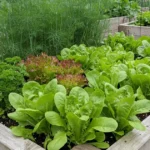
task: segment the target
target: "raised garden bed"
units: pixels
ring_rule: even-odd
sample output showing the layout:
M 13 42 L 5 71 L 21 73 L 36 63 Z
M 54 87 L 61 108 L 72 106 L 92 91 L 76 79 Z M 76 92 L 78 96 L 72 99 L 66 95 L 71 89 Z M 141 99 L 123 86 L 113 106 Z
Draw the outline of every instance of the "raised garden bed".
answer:
M 23 138 L 19 138 L 13 135 L 12 134 L 10 130 L 10 129 L 5 126 L 1 124 L 0 125 L 0 134 L 1 132 L 0 137 L 0 150 L 44 150 L 43 148 L 29 140 L 24 140 Z
M 114 34 L 116 33 L 114 32 L 118 32 L 118 28 L 120 24 L 126 23 L 129 22 L 129 18 L 127 16 L 123 16 L 121 17 L 117 17 L 111 18 L 106 20 L 106 23 L 107 21 L 109 25 L 107 30 L 108 31 L 104 33 L 104 36 L 107 37 L 109 33 Z
M 106 150 L 148 150 L 150 146 L 150 133 L 149 135 L 150 129 L 150 116 L 143 121 L 143 123 L 146 127 L 146 131 L 141 131 L 135 130 L 135 129 L 127 134 L 119 140 L 109 148 Z M 0 149 L 5 150 L 44 150 L 44 149 L 36 144 L 29 140 L 25 140 L 22 138 L 20 138 L 13 136 L 9 128 L 5 127 L 4 125 L 0 124 L 0 133 L 1 131 L 0 138 Z M 71 149 L 73 150 L 99 150 L 99 149 L 87 144 L 83 144 L 85 145 L 78 145 Z
M 138 26 L 134 25 L 134 21 L 131 22 L 122 24 L 119 25 L 118 30 L 119 32 L 123 31 L 126 35 L 133 35 L 136 39 L 140 37 L 141 36 L 150 36 L 150 27 L 148 26 Z
M 61 54 L 62 60 L 56 60 L 53 56 L 50 60 L 51 66 L 47 65 L 47 61 L 41 64 L 44 66 L 54 67 L 56 62 L 58 63 L 57 68 L 55 73 L 59 72 L 68 71 L 65 73 L 72 72 L 68 69 L 72 68 L 75 72 L 80 69 L 80 74 L 84 73 L 80 64 L 75 64 L 76 61 L 67 60 L 63 60 L 68 57 L 77 58 L 81 60 L 88 58 L 88 60 L 97 60 L 101 59 L 105 63 L 92 61 L 84 64 L 84 69 L 91 69 L 95 68 L 98 70 L 90 70 L 85 74 L 88 82 L 89 87 L 87 86 L 83 88 L 73 86 L 69 92 L 67 87 L 57 83 L 59 81 L 55 78 L 44 85 L 34 81 L 29 81 L 23 84 L 22 93 L 18 94 L 13 92 L 10 93 L 8 99 L 13 108 L 10 114 L 7 110 L 7 116 L 22 126 L 16 126 L 11 130 L 14 135 L 30 139 L 42 147 L 46 147 L 50 150 L 70 150 L 71 148 L 74 150 L 98 150 L 97 148 L 90 146 L 94 145 L 100 148 L 107 148 L 117 140 L 112 141 L 107 139 L 111 139 L 116 136 L 112 132 L 121 135 L 134 128 L 142 131 L 146 128 L 139 122 L 142 120 L 139 115 L 149 114 L 150 106 L 149 88 L 150 82 L 148 74 L 149 70 L 145 72 L 145 68 L 149 68 L 149 64 L 150 60 L 149 57 L 141 58 L 141 60 L 137 59 L 144 54 L 138 53 L 135 57 L 132 51 L 139 47 L 139 43 L 135 48 L 130 44 L 138 42 L 142 45 L 142 41 L 137 41 L 132 37 L 125 37 L 124 33 L 118 33 L 113 37 L 109 36 L 107 40 L 103 41 L 107 44 L 100 47 L 86 47 L 85 45 L 73 46 L 70 49 L 68 48 L 63 49 Z M 0 141 L 1 145 L 4 150 L 10 150 L 13 146 L 9 147 L 9 141 L 12 141 L 12 146 L 16 141 L 20 150 L 30 150 L 29 145 L 33 144 L 32 149 L 33 150 L 34 144 L 33 142 L 29 143 L 21 138 L 14 138 L 8 129 L 11 139 L 7 133 L 4 128 L 0 129 L 5 132 L 1 134 L 3 140 Z M 30 64 L 34 62 L 40 62 L 50 58 L 46 54 L 42 54 L 42 57 L 38 56 L 30 57 Z M 110 77 L 99 74 L 100 69 L 110 73 Z M 104 104 L 112 106 L 115 115 L 112 115 L 110 110 Z M 126 79 L 131 79 L 125 81 L 133 81 L 132 86 L 122 82 Z M 134 70 L 133 74 L 127 76 L 127 73 L 130 69 Z M 101 78 L 105 79 L 107 83 L 101 84 L 103 82 L 96 80 Z M 144 56 L 150 56 L 145 51 Z M 75 143 L 72 139 L 73 135 L 76 140 Z M 74 146 L 80 143 L 85 145 Z M 24 64 L 29 65 L 24 59 Z M 128 62 L 129 67 L 123 62 Z M 125 125 L 122 118 L 126 119 Z M 69 81 L 67 76 L 65 83 Z M 60 102 L 64 104 L 60 108 Z M 4 118 L 4 122 L 1 118 L 1 122 L 4 123 L 5 117 Z M 79 51 L 82 47 L 83 52 Z M 36 79 L 41 79 L 41 78 L 32 77 Z M 90 145 L 87 145 L 83 143 L 89 143 Z M 40 80 L 40 82 L 45 81 L 46 80 Z M 40 144 L 38 138 L 38 137 L 40 137 Z M 144 143 L 148 143 L 146 139 Z M 110 80 L 113 81 L 111 85 Z M 138 87 L 142 84 L 141 88 Z M 126 142 L 123 143 L 127 146 Z M 105 64 L 106 61 L 109 64 Z M 35 68 L 38 68 L 36 64 Z M 37 70 L 31 70 L 32 72 Z M 81 119 L 80 115 L 83 116 Z M 132 135 L 133 130 L 130 134 Z M 71 54 L 67 56 L 66 54 Z M 76 132 L 79 128 L 80 130 Z
M 141 7 L 141 11 L 144 11 L 142 12 L 150 10 L 150 8 L 148 7 Z
M 135 129 L 127 134 L 119 140 L 109 148 L 107 149 L 110 150 L 148 150 L 150 146 L 150 133 L 149 135 L 150 131 L 150 116 L 146 118 L 143 122 L 143 123 L 146 127 L 146 131 L 141 131 L 135 130 Z

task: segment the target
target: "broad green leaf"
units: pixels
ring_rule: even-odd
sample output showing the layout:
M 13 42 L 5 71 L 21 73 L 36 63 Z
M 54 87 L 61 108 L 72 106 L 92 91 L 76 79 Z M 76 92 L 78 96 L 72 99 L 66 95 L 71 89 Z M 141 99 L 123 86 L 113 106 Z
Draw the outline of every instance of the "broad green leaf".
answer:
M 146 55 L 145 51 L 145 47 L 144 46 L 140 46 L 137 48 L 137 52 L 140 56 L 145 57 Z
M 51 128 L 51 132 L 53 136 L 58 132 L 65 132 L 65 131 L 64 127 L 60 126 L 56 126 L 52 125 Z
M 83 66 L 84 68 L 89 60 L 89 56 L 87 55 L 85 55 L 77 56 L 79 55 L 75 56 L 74 58 L 76 62 L 80 62 Z
M 54 137 L 54 138 L 50 143 L 49 141 L 48 147 L 47 145 L 48 150 L 60 150 L 67 142 L 67 137 L 65 132 L 58 132 Z
M 124 131 L 115 131 L 114 133 L 120 136 L 123 136 L 125 134 Z
M 61 57 L 64 59 L 68 59 L 68 57 L 70 54 L 71 50 L 68 48 L 63 48 L 65 49 L 61 50 Z
M 94 88 L 86 87 L 84 88 L 85 90 L 89 95 L 89 96 L 96 90 Z
M 57 85 L 57 92 L 61 92 L 65 94 L 67 94 L 66 88 L 62 85 Z
M 130 51 L 128 52 L 127 52 L 125 56 L 125 60 L 130 61 L 134 60 L 134 53 Z
M 83 143 L 86 143 L 88 141 L 94 140 L 96 136 L 95 137 L 95 132 L 89 132 L 84 138 Z
M 134 96 L 134 92 L 132 87 L 128 85 L 126 85 L 118 89 L 117 94 L 120 96 L 118 97 L 124 98 L 126 97 L 130 97 Z
M 34 129 L 33 130 L 34 134 L 35 132 L 39 134 L 43 133 L 47 134 L 49 131 L 50 133 L 49 128 L 49 124 L 46 120 L 45 118 L 43 119 L 35 125 Z
M 111 84 L 116 87 L 118 86 L 118 82 L 119 83 L 126 79 L 127 77 L 127 73 L 124 71 L 112 70 L 116 72 L 112 72 L 111 77 Z
M 92 71 L 88 71 L 90 72 L 86 73 L 86 76 L 88 80 L 89 86 L 95 88 L 99 88 L 99 79 L 100 73 L 98 71 L 94 70 Z
M 142 91 L 140 87 L 137 89 L 137 93 L 135 94 L 138 100 L 142 100 L 147 98 L 144 96 Z
M 89 120 L 89 116 L 83 115 L 79 118 L 84 121 L 88 121 Z
M 148 100 L 138 100 L 140 101 L 136 101 L 133 106 L 130 113 L 131 116 L 134 115 L 145 113 L 150 112 L 150 101 Z
M 113 92 L 116 92 L 117 90 L 113 85 L 109 83 L 105 83 L 104 86 L 105 94 L 107 95 Z
M 129 124 L 134 128 L 138 130 L 145 131 L 146 129 L 146 127 L 139 121 L 129 121 Z
M 53 140 L 48 136 L 50 135 L 47 135 L 43 145 L 44 145 L 44 148 L 47 149 L 47 147 L 48 143 L 49 143 Z
M 28 99 L 24 99 L 25 107 L 25 108 L 36 109 L 36 101 L 33 101 Z
M 59 114 L 53 111 L 48 111 L 50 112 L 46 112 L 45 115 L 46 120 L 52 125 L 66 127 L 66 125 L 64 119 L 61 118 Z
M 65 114 L 65 105 L 66 95 L 63 93 L 59 92 L 55 94 L 54 99 L 55 104 L 58 110 L 63 117 Z
M 148 47 L 150 47 L 150 44 L 147 40 L 143 40 L 142 43 L 145 48 Z
M 90 96 L 90 100 L 96 105 L 97 104 L 103 104 L 105 97 L 104 92 L 102 90 L 98 89 L 94 91 L 93 91 Z
M 22 91 L 24 98 L 31 100 L 35 100 L 44 94 L 42 93 L 43 91 L 43 90 L 42 86 L 38 83 L 34 81 L 30 81 L 26 83 L 25 83 L 23 87 Z
M 144 96 L 149 99 L 150 97 L 149 90 L 150 92 L 150 75 L 148 74 L 135 74 L 137 75 L 132 75 L 131 77 L 133 84 L 133 85 L 136 89 L 140 87 L 142 91 Z
M 14 126 L 11 130 L 12 132 L 15 136 L 24 137 L 26 139 L 30 139 L 34 141 L 34 139 L 32 135 L 32 129 L 27 129 L 23 127 L 19 126 L 15 127 Z
M 77 115 L 82 117 L 79 118 L 82 120 L 87 120 L 92 117 L 92 113 L 94 113 L 95 112 L 93 107 L 95 106 L 90 100 L 89 102 L 83 105 L 81 103 L 81 107 L 80 104 L 78 108 L 78 106 L 74 108 L 78 109 L 74 111 L 70 111 Z
M 75 140 L 77 141 L 81 141 L 80 140 L 82 137 L 83 128 L 85 125 L 86 121 L 82 120 L 76 115 L 70 112 L 68 112 L 66 117 L 68 121 L 68 123 L 71 129 L 72 134 L 75 136 Z
M 115 114 L 116 116 L 115 112 L 115 108 L 114 110 L 111 104 L 110 106 L 109 102 L 108 104 L 106 100 L 106 106 L 104 107 L 103 108 L 102 114 L 105 116 L 109 117 L 110 118 L 115 118 L 116 117 Z
M 118 77 L 118 83 L 119 83 L 126 79 L 127 77 L 127 73 L 124 71 L 120 71 L 117 73 Z
M 100 148 L 104 149 L 109 148 L 109 144 L 105 142 L 91 142 L 93 143 L 89 143 L 92 145 L 98 147 L 96 148 Z
M 35 106 L 36 104 L 36 109 L 44 113 L 48 111 L 49 111 L 53 110 L 54 102 L 54 94 L 53 93 L 50 93 L 46 94 L 42 96 L 37 100 Z
M 146 56 L 150 56 L 150 46 L 146 48 L 145 49 Z
M 150 73 L 150 66 L 149 65 L 140 63 L 141 64 L 139 64 L 136 66 L 136 70 L 138 74 L 143 74 Z
M 57 79 L 55 79 L 51 80 L 45 87 L 44 90 L 44 94 L 52 93 L 56 93 L 57 91 Z
M 94 129 L 95 130 L 103 132 L 111 132 L 116 130 L 118 126 L 117 122 L 113 119 L 111 118 L 104 117 L 100 117 L 98 118 L 94 118 L 90 124 L 88 128 L 88 130 L 89 132 Z
M 93 103 L 94 104 L 93 107 L 92 117 L 99 117 L 101 113 L 104 106 L 104 102 L 105 96 L 103 91 L 99 89 L 96 90 L 90 95 L 90 99 Z
M 96 137 L 96 141 L 99 142 L 103 142 L 105 139 L 105 134 L 102 132 L 97 132 L 95 133 Z
M 119 118 L 120 117 L 117 118 L 118 126 L 117 131 L 114 132 L 116 132 L 120 131 L 118 132 L 125 130 L 129 125 L 129 123 L 128 118 L 121 118 L 123 117 Z M 118 133 L 116 133 L 116 134 L 117 134 Z
M 41 111 L 28 108 L 24 109 L 19 108 L 18 110 L 17 108 L 17 111 L 25 114 L 32 118 L 34 120 L 38 122 L 39 121 L 44 117 L 44 113 L 41 112 Z
M 18 111 L 11 113 L 8 114 L 8 117 L 14 120 L 19 123 L 19 124 L 24 126 L 28 125 L 35 126 L 37 122 L 38 121 L 36 121 L 31 117 L 26 114 L 25 114 L 22 112 L 16 112 Z
M 86 103 L 89 101 L 89 95 L 88 94 L 83 88 L 79 87 L 76 87 L 72 88 L 72 90 L 70 92 L 69 96 L 73 96 L 77 98 L 79 103 L 85 104 Z
M 128 98 L 124 98 L 119 102 L 118 102 L 117 106 L 116 110 L 117 108 L 117 117 L 122 118 L 128 118 L 129 115 L 134 102 L 134 97 L 130 97 Z
M 25 108 L 24 100 L 22 96 L 16 93 L 10 93 L 9 96 L 9 101 L 10 103 L 15 109 L 20 108 Z

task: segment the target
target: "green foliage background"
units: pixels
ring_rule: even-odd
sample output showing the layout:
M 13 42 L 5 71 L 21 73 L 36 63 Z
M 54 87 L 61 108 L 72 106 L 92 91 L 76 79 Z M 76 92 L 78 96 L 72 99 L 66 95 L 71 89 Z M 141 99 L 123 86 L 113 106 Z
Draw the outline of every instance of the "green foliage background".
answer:
M 105 9 L 109 9 L 112 3 L 112 0 L 51 0 L 1 0 L 0 3 L 0 58 L 17 55 L 23 57 L 25 57 L 30 54 L 37 54 L 43 51 L 51 55 L 55 55 L 59 54 L 60 50 L 65 47 L 68 47 L 74 44 L 78 44 L 83 43 L 87 45 L 98 45 L 102 37 L 102 34 L 107 27 L 106 22 L 98 22 L 105 18 L 104 11 L 105 13 Z

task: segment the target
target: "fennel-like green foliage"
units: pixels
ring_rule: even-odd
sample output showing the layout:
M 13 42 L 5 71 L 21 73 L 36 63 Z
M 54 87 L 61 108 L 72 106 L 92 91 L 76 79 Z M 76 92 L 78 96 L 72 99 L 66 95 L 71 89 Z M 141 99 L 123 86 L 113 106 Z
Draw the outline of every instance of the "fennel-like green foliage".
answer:
M 109 9 L 112 0 L 83 0 L 36 0 L 2 0 L 0 3 L 0 58 L 17 55 L 23 57 L 25 57 L 30 54 L 38 54 L 42 52 L 45 52 L 51 55 L 55 55 L 59 53 L 62 48 L 72 46 L 70 45 L 84 43 L 87 45 L 98 45 L 102 37 L 102 34 L 107 27 L 108 22 L 98 22 L 106 17 L 102 14 L 104 14 L 104 10 Z

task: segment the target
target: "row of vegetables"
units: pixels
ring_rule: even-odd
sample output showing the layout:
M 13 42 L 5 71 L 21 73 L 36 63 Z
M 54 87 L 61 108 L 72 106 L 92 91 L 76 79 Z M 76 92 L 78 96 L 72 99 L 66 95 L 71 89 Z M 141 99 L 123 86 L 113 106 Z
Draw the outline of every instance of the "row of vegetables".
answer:
M 49 56 L 44 53 L 38 56 L 30 56 L 25 60 L 21 61 L 20 57 L 8 58 L 5 61 L 0 63 L 0 68 L 1 72 L 0 79 L 0 92 L 1 114 L 8 111 L 8 117 L 16 121 L 19 125 L 12 128 L 12 133 L 17 136 L 20 136 L 34 140 L 33 134 L 44 134 L 46 138 L 43 146 L 49 150 L 59 150 L 65 145 L 71 148 L 71 144 L 78 145 L 76 144 L 88 143 L 100 148 L 106 149 L 110 146 L 105 140 L 105 133 L 112 133 L 117 139 L 133 129 L 146 130 L 137 116 L 139 114 L 150 112 L 150 56 L 150 37 L 142 37 L 136 40 L 131 36 L 127 37 L 122 33 L 116 33 L 114 36 L 110 35 L 104 41 L 100 47 L 87 47 L 82 44 L 78 46 L 74 45 L 70 48 L 64 48 L 59 56 L 55 57 Z

